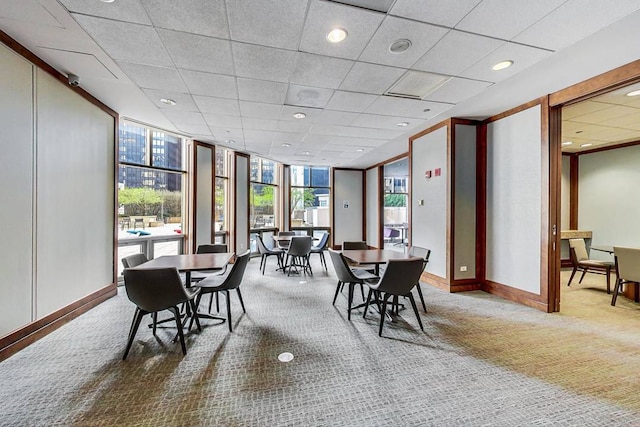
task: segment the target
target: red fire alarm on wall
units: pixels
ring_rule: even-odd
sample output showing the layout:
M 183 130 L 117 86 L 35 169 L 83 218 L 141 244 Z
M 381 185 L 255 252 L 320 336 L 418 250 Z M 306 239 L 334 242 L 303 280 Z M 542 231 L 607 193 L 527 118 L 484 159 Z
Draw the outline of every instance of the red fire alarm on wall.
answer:
M 432 175 L 432 171 L 431 170 L 427 170 L 426 172 L 425 170 L 425 179 L 430 179 Z
M 441 176 L 441 168 L 436 168 L 435 171 L 435 175 L 436 177 Z

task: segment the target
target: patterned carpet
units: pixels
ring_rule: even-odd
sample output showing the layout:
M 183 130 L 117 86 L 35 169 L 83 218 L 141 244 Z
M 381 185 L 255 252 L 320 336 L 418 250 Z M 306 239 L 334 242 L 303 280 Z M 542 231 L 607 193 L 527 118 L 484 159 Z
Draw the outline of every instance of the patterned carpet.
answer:
M 562 313 L 549 315 L 479 292 L 451 294 L 423 285 L 428 313 L 421 313 L 426 332 L 421 332 L 411 310 L 403 310 L 396 322 L 386 324 L 382 339 L 377 334 L 378 313 L 346 319 L 346 292 L 331 306 L 335 283 L 332 267 L 326 274 L 314 258 L 314 277 L 287 277 L 274 271 L 274 260 L 270 258 L 265 277 L 258 272 L 259 259 L 251 260 L 242 288 L 247 313 L 243 315 L 235 295 L 232 299 L 234 332 L 229 334 L 227 326 L 205 321 L 203 331 L 187 334 L 187 357 L 182 356 L 179 345 L 171 342 L 176 329 L 162 329 L 155 340 L 148 329 L 141 328 L 128 359 L 123 362 L 121 357 L 134 308 L 123 292 L 0 364 L 0 425 L 17 426 L 401 426 L 449 425 L 482 426 L 564 425 L 571 426 L 640 425 L 640 305 L 620 297 L 618 307 L 611 307 L 600 277 L 588 278 L 582 285 L 563 286 Z M 286 364 L 278 360 L 279 353 L 290 352 L 295 358 Z

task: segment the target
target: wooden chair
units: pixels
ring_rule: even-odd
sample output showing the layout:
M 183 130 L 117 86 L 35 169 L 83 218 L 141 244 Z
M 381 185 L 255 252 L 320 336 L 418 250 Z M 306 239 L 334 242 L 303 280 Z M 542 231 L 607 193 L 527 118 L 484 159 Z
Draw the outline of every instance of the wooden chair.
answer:
M 569 239 L 570 253 L 571 260 L 573 264 L 573 269 L 567 286 L 570 286 L 572 280 L 575 274 L 578 270 L 583 271 L 579 281 L 581 283 L 586 273 L 602 274 L 606 275 L 607 285 L 607 293 L 610 294 L 610 275 L 613 267 L 613 263 L 604 261 L 592 260 L 589 257 L 584 240 L 585 239 L 580 238 L 576 239 Z
M 611 305 L 615 306 L 618 294 L 620 289 L 623 284 L 634 284 L 636 288 L 635 291 L 635 301 L 638 302 L 640 287 L 640 249 L 627 248 L 621 247 L 614 247 L 615 264 L 617 273 L 617 277 L 612 298 Z

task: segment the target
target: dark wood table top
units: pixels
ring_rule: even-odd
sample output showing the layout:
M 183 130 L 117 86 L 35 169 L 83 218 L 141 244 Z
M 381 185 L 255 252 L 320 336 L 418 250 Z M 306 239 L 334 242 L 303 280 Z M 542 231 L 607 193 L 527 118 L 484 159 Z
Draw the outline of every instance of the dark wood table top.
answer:
M 293 236 L 289 235 L 281 236 L 275 235 L 274 234 L 273 239 L 280 242 L 290 242 L 293 237 L 308 237 L 312 239 L 313 240 L 319 240 L 319 238 L 310 236 L 303 235 L 299 235 Z
M 410 255 L 402 252 L 390 250 L 376 249 L 363 249 L 361 250 L 343 250 L 341 251 L 344 256 L 356 263 L 364 265 L 381 264 L 387 263 L 390 259 L 412 259 L 416 257 Z
M 188 272 L 198 270 L 220 269 L 225 267 L 234 255 L 234 253 L 192 254 L 162 256 L 151 260 L 136 267 L 136 269 L 155 268 L 159 268 L 176 267 L 179 271 Z

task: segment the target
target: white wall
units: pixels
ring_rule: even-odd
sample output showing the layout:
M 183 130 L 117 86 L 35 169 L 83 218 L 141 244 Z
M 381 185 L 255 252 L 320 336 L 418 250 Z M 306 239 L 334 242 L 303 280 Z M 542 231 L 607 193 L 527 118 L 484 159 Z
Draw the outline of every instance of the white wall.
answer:
M 333 206 L 334 212 L 334 222 L 333 226 L 334 234 L 334 244 L 341 245 L 343 241 L 364 241 L 363 230 L 363 171 L 355 170 L 334 170 L 334 176 L 333 189 L 335 205 Z M 346 202 L 349 207 L 344 207 Z
M 0 150 L 3 159 L 0 169 L 0 198 L 2 205 L 0 212 L 0 233 L 3 237 L 0 247 L 0 304 L 0 337 L 32 320 L 32 289 L 33 247 L 31 237 L 34 224 L 32 199 L 33 195 L 33 158 L 34 152 L 32 82 L 32 65 L 0 44 L 0 98 L 6 101 L 0 104 Z
M 570 230 L 570 165 L 571 164 L 569 156 L 562 156 L 561 196 L 561 219 L 560 230 Z
M 591 245 L 606 245 L 640 247 L 640 222 L 638 218 L 640 211 L 640 146 L 629 147 L 599 152 L 579 156 L 579 199 L 578 204 L 579 228 L 583 230 L 589 230 L 593 232 Z M 607 255 L 593 250 L 590 254 L 592 258 L 611 259 Z
M 195 235 L 196 247 L 203 244 L 211 244 L 213 237 L 212 229 L 213 207 L 213 192 L 215 186 L 213 172 L 213 147 L 207 147 L 196 144 L 196 169 L 197 173 L 196 192 L 196 209 L 195 214 L 196 226 Z
M 115 119 L 87 101 L 60 82 L 0 45 L 1 94 L 5 100 L 0 121 L 3 132 L 0 144 L 4 160 L 0 178 L 0 193 L 3 204 L 0 214 L 0 231 L 4 237 L 0 265 L 3 274 L 0 280 L 0 336 L 59 310 L 80 299 L 113 283 L 114 259 L 114 198 L 115 182 L 114 169 Z
M 476 126 L 456 124 L 455 129 L 455 186 L 454 190 L 455 214 L 453 220 L 455 228 L 453 266 L 455 279 L 462 279 L 475 278 L 476 260 Z M 467 271 L 460 271 L 464 267 Z
M 379 168 L 375 167 L 366 171 L 366 241 L 369 246 L 378 247 L 379 241 L 379 203 L 380 199 L 379 176 Z
M 487 131 L 487 217 L 486 278 L 491 281 L 540 295 L 541 245 L 541 176 L 542 164 L 541 151 L 541 110 L 539 105 L 489 124 Z
M 447 127 L 442 127 L 413 141 L 412 147 L 411 180 L 412 191 L 410 204 L 412 209 L 411 224 L 411 241 L 412 245 L 428 248 L 432 251 L 426 271 L 447 279 L 447 220 L 448 202 L 447 179 L 448 174 L 447 165 Z M 441 168 L 441 176 L 425 179 L 425 171 L 431 170 L 433 175 L 436 168 Z M 424 200 L 424 204 L 420 206 L 420 200 Z
M 249 183 L 248 179 L 249 163 L 249 157 L 235 155 L 235 160 L 235 204 L 236 208 L 235 215 L 235 251 L 238 255 L 243 252 L 248 248 L 249 240 L 249 194 L 248 189 Z

